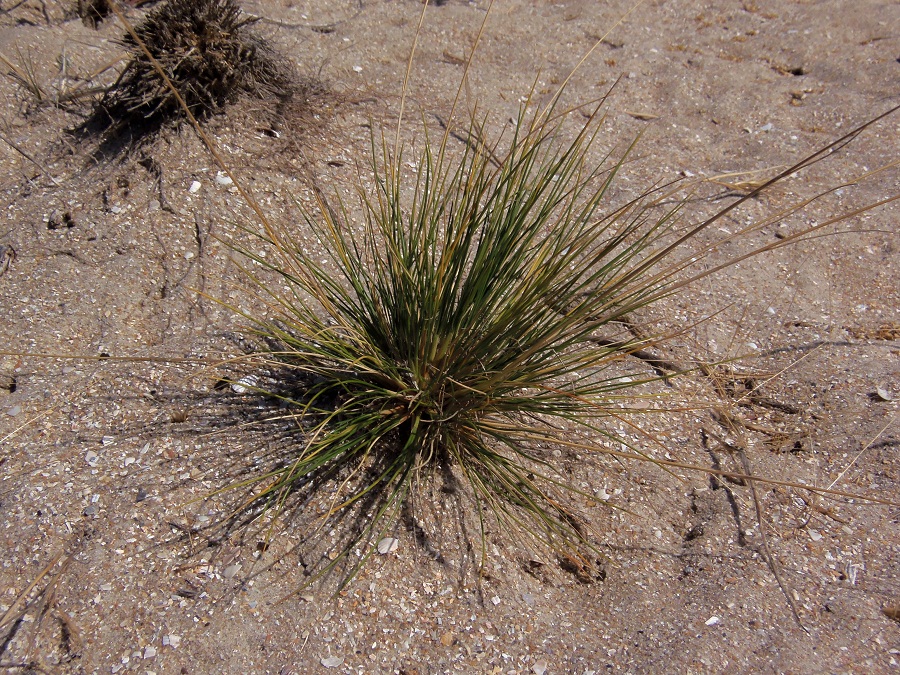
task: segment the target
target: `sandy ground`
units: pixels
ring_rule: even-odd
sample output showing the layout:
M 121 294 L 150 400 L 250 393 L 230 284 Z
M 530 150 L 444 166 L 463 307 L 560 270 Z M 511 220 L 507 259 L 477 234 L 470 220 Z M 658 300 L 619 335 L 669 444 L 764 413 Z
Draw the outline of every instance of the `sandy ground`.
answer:
M 78 124 L 85 108 L 41 105 L 10 77 L 4 77 L 0 186 L 6 205 L 0 244 L 8 262 L 0 278 L 0 664 L 6 672 L 195 673 L 870 673 L 900 672 L 900 510 L 760 484 L 762 520 L 783 587 L 767 562 L 750 487 L 685 473 L 683 480 L 650 466 L 562 458 L 574 481 L 624 508 L 586 507 L 600 536 L 602 574 L 585 580 L 491 531 L 484 577 L 449 498 L 420 516 L 425 526 L 445 533 L 428 544 L 402 527 L 397 551 L 376 559 L 334 600 L 327 583 L 296 593 L 334 535 L 303 543 L 291 524 L 270 545 L 252 528 L 219 539 L 207 534 L 222 504 L 199 500 L 224 484 L 224 474 L 285 449 L 277 430 L 240 424 L 255 417 L 260 403 L 213 386 L 233 370 L 216 362 L 241 352 L 240 319 L 210 297 L 244 307 L 253 302 L 225 242 L 253 243 L 240 228 L 254 218 L 190 129 L 166 132 L 142 153 L 99 165 L 63 131 Z M 700 186 L 687 208 L 694 221 L 731 198 L 728 185 L 771 175 L 900 101 L 900 9 L 894 1 L 647 1 L 632 10 L 632 2 L 496 0 L 462 102 L 489 113 L 487 132 L 498 133 L 533 85 L 540 101 L 553 92 L 597 39 L 612 31 L 571 80 L 570 95 L 583 103 L 613 89 L 597 157 L 643 134 L 610 199 L 623 201 L 659 181 L 732 175 Z M 689 410 L 649 418 L 634 439 L 684 462 L 738 469 L 738 461 L 714 440 L 727 434 L 712 413 L 727 410 L 746 422 L 740 440 L 757 474 L 889 498 L 900 494 L 897 411 L 900 394 L 900 270 L 896 204 L 888 204 L 828 229 L 829 234 L 738 265 L 640 315 L 649 331 L 681 333 L 665 346 L 666 357 L 685 362 L 743 357 L 715 380 L 696 372 L 668 388 L 674 402 L 690 401 Z M 369 154 L 369 122 L 395 128 L 405 66 L 422 4 L 413 0 L 246 0 L 245 10 L 266 18 L 257 26 L 304 74 L 322 79 L 334 93 L 272 135 L 253 102 L 240 103 L 207 125 L 230 165 L 273 220 L 301 223 L 295 200 L 310 200 L 310 180 L 348 195 Z M 844 148 L 721 222 L 722 236 L 826 188 L 844 186 L 804 210 L 721 249 L 723 260 L 816 222 L 899 194 L 897 168 L 855 179 L 900 159 L 900 116 L 894 114 Z M 118 58 L 121 28 L 109 20 L 93 31 L 53 0 L 2 3 L 0 52 L 22 67 L 30 63 L 45 94 L 63 90 Z M 412 73 L 404 137 L 411 147 L 446 120 L 487 1 L 447 0 L 427 12 Z M 765 383 L 756 399 L 737 404 L 745 374 Z

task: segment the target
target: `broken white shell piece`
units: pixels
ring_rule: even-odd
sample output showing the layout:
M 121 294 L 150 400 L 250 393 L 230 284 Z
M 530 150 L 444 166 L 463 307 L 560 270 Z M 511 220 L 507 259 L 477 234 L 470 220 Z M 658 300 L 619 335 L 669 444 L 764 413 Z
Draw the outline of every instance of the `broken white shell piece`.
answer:
M 253 388 L 257 386 L 259 379 L 258 377 L 251 375 L 239 379 L 231 385 L 232 391 L 238 394 L 245 394 L 250 392 Z
M 377 550 L 379 554 L 384 555 L 396 551 L 399 545 L 399 540 L 391 537 L 387 537 L 380 540 L 377 545 Z
M 891 401 L 895 398 L 890 391 L 886 388 L 882 387 L 876 387 L 876 394 L 879 399 L 883 401 Z
M 242 566 L 241 563 L 233 563 L 225 568 L 222 573 L 222 576 L 227 579 L 230 579 L 234 577 L 239 573 Z

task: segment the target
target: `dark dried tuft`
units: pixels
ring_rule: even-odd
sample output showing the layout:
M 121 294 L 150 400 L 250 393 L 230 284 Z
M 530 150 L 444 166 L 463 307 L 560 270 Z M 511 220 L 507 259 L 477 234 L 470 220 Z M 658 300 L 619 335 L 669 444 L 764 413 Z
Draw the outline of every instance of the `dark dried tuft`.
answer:
M 290 100 L 294 88 L 290 66 L 250 27 L 257 19 L 245 15 L 234 0 L 170 0 L 151 12 L 135 29 L 136 34 L 159 63 L 181 95 L 194 116 L 203 120 L 244 95 L 267 99 Z M 131 53 L 131 58 L 118 80 L 106 93 L 85 130 L 103 133 L 108 141 L 127 133 L 132 143 L 156 131 L 167 123 L 184 119 L 184 113 L 176 98 L 140 46 L 129 33 L 122 42 Z

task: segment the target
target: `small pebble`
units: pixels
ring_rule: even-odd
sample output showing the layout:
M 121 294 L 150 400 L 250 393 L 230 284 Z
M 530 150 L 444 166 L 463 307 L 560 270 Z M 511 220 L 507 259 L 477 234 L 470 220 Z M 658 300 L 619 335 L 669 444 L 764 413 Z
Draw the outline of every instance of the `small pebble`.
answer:
M 155 647 L 151 646 L 147 646 L 144 650 L 143 657 L 145 659 L 152 659 L 157 655 L 157 651 Z
M 181 641 L 181 637 L 176 635 L 165 635 L 162 639 L 162 644 L 165 646 L 169 646 L 173 648 L 177 648 Z
M 818 531 L 814 529 L 809 529 L 808 531 L 809 535 L 812 540 L 817 542 L 823 539 L 823 535 Z
M 97 507 L 94 505 L 90 505 L 83 510 L 83 515 L 87 517 L 92 517 L 96 515 L 98 511 Z
M 7 414 L 12 417 L 14 417 L 20 414 L 22 410 L 21 406 L 17 405 L 10 408 L 7 412 Z
M 536 675 L 544 675 L 548 667 L 547 661 L 541 660 L 532 665 L 532 672 Z
M 329 668 L 334 668 L 338 667 L 342 665 L 344 660 L 343 657 L 333 656 L 329 656 L 331 657 L 322 658 L 320 662 L 324 667 Z
M 137 489 L 136 502 L 139 503 L 147 499 L 148 494 L 144 488 L 141 487 Z
M 710 626 L 712 626 L 717 625 L 721 623 L 721 619 L 720 618 L 716 616 L 711 616 L 705 623 L 705 625 Z
M 501 600 L 501 598 L 500 597 L 495 595 L 491 598 L 491 602 L 496 606 L 500 604 Z
M 189 188 L 189 193 L 194 194 L 195 194 L 199 191 L 201 187 L 201 183 L 200 182 L 195 180 L 191 184 Z
M 88 465 L 92 467 L 96 466 L 97 462 L 99 461 L 99 457 L 97 453 L 89 449 L 85 455 L 85 460 Z
M 218 185 L 223 186 L 229 186 L 233 184 L 232 178 L 226 174 L 222 172 L 218 172 L 215 180 Z

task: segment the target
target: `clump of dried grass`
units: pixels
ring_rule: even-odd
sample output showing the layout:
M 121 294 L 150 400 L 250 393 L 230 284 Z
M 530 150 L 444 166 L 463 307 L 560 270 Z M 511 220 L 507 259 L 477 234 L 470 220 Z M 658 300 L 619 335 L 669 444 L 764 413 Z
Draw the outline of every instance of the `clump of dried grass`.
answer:
M 145 19 L 123 38 L 122 42 L 131 54 L 128 64 L 114 85 L 107 90 L 84 130 L 105 134 L 108 140 L 127 134 L 131 140 L 140 140 L 169 122 L 177 122 L 185 117 L 184 109 L 166 81 L 170 80 L 193 116 L 201 120 L 219 112 L 227 105 L 244 96 L 282 101 L 289 100 L 297 90 L 291 67 L 251 26 L 257 19 L 244 14 L 235 0 L 170 0 L 149 13 Z M 154 64 L 154 59 L 165 74 L 165 79 Z

